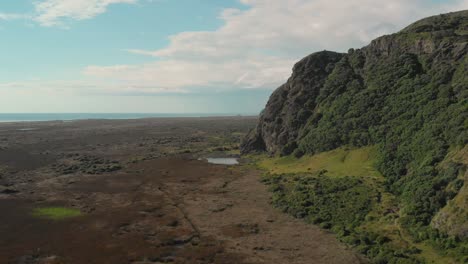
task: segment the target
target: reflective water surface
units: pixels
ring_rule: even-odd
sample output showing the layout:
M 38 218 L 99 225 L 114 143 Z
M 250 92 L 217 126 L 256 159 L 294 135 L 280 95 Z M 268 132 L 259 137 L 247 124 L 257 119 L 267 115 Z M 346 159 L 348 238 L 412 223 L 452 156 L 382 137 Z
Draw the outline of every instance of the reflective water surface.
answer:
M 235 165 L 239 164 L 238 159 L 236 158 L 207 158 L 207 161 L 210 163 L 214 164 L 229 165 Z

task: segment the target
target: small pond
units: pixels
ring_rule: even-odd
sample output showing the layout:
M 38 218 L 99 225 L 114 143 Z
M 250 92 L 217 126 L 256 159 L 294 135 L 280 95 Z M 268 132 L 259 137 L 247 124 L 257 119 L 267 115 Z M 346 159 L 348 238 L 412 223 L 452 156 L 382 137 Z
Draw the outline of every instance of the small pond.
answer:
M 207 158 L 207 161 L 212 164 L 229 165 L 235 165 L 239 164 L 238 159 L 236 158 Z

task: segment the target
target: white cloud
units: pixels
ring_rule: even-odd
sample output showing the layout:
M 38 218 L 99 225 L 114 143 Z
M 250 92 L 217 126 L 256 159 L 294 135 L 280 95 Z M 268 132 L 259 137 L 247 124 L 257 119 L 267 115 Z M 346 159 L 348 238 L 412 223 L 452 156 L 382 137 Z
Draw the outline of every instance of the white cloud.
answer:
M 309 53 L 325 49 L 329 50 L 344 51 L 351 47 L 357 48 L 367 44 L 373 39 L 381 35 L 395 32 L 420 18 L 445 12 L 468 8 L 468 0 L 449 1 L 442 4 L 426 0 L 346 0 L 239 0 L 249 8 L 242 10 L 232 8 L 223 10 L 218 17 L 225 21 L 223 26 L 214 31 L 183 32 L 170 37 L 170 43 L 167 47 L 156 50 L 131 49 L 126 51 L 136 54 L 156 57 L 157 61 L 149 64 L 129 66 L 89 66 L 84 72 L 87 76 L 109 79 L 125 83 L 140 83 L 148 86 L 187 91 L 192 87 L 242 88 L 275 87 L 285 81 L 290 74 L 294 62 Z
M 71 81 L 69 80 L 43 80 L 37 79 L 25 81 L 0 83 L 0 92 L 13 92 L 24 95 L 39 94 L 51 95 L 55 97 L 65 96 L 88 95 L 132 95 L 155 94 L 184 93 L 188 92 L 181 89 L 166 89 L 144 84 L 140 82 L 136 83 L 131 81 L 127 82 L 121 82 L 112 81 L 87 79 Z
M 213 32 L 184 32 L 170 37 L 171 42 L 168 47 L 151 52 L 153 56 L 168 57 L 219 56 L 218 53 L 236 56 L 240 53 L 266 51 L 287 55 L 292 54 L 302 55 L 306 52 L 315 50 L 328 49 L 343 51 L 350 47 L 358 47 L 383 34 L 393 32 L 420 18 L 458 8 L 458 4 L 463 3 L 468 9 L 467 1 L 450 1 L 452 5 L 431 4 L 432 1 L 422 0 L 411 1 L 403 0 L 288 0 L 240 0 L 252 8 L 245 11 L 230 9 L 225 9 L 219 17 L 225 20 L 225 25 Z
M 83 20 L 92 18 L 105 12 L 109 5 L 123 3 L 131 4 L 137 2 L 137 0 L 47 0 L 35 3 L 35 7 L 37 15 L 34 19 L 43 26 L 52 26 L 63 25 L 63 19 Z
M 0 89 L 34 90 L 47 92 L 56 91 L 63 93 L 100 93 L 109 94 L 146 93 L 188 93 L 195 89 L 268 88 L 272 89 L 285 82 L 291 73 L 292 66 L 300 58 L 312 52 L 323 50 L 345 51 L 350 47 L 356 48 L 367 44 L 371 40 L 381 35 L 395 32 L 418 19 L 431 15 L 468 8 L 468 0 L 453 0 L 440 3 L 428 0 L 296 0 L 238 0 L 247 6 L 245 10 L 229 8 L 221 11 L 218 17 L 224 21 L 221 27 L 213 31 L 199 31 L 183 32 L 169 37 L 170 43 L 164 48 L 153 50 L 129 49 L 125 51 L 138 55 L 155 57 L 155 62 L 137 65 L 92 65 L 83 69 L 84 78 L 79 81 L 40 81 L 0 84 Z M 132 4 L 139 0 L 44 0 L 35 3 L 36 13 L 33 19 L 44 26 L 63 25 L 67 19 L 81 20 L 89 19 L 106 11 L 109 5 L 120 3 Z M 25 15 L 0 13 L 0 20 L 25 19 Z
M 1 13 L 0 11 L 0 20 L 7 21 L 13 20 L 26 19 L 30 18 L 31 17 L 25 14 L 9 13 Z
M 125 83 L 129 85 L 138 85 L 146 87 L 156 87 L 168 91 L 187 91 L 191 88 L 199 88 L 221 89 L 237 87 L 250 88 L 270 87 L 284 81 L 284 74 L 290 71 L 290 67 L 294 61 L 290 60 L 264 56 L 247 58 L 233 59 L 224 62 L 205 60 L 207 61 L 173 60 L 164 60 L 137 66 L 89 66 L 84 71 L 84 75 L 104 79 L 111 79 L 119 83 Z
M 96 75 L 103 76 L 128 72 L 128 71 L 136 68 L 135 66 L 123 65 L 112 65 L 114 66 L 102 67 L 93 66 L 89 66 L 85 69 L 85 73 L 89 75 Z

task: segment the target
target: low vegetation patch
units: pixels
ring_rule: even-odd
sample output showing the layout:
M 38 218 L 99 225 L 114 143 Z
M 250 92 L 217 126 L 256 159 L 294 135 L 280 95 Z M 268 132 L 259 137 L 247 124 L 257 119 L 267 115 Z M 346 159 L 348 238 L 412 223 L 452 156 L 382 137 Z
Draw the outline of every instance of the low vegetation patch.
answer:
M 40 218 L 42 218 L 54 220 L 63 220 L 75 217 L 82 215 L 82 213 L 80 210 L 72 208 L 60 207 L 40 207 L 42 208 L 37 208 L 33 210 L 33 216 Z
M 275 206 L 290 214 L 298 218 L 304 218 L 308 221 L 326 228 L 336 227 L 348 232 L 361 224 L 365 217 L 371 210 L 373 205 L 377 200 L 377 194 L 373 189 L 368 187 L 363 181 L 355 177 L 350 177 L 332 178 L 325 175 L 326 172 L 321 172 L 317 174 L 293 174 L 265 175 L 263 181 L 270 186 L 270 189 L 273 193 L 272 201 Z
M 380 233 L 365 230 L 361 228 L 374 219 L 367 217 L 380 201 L 380 193 L 356 176 L 332 177 L 326 175 L 326 170 L 317 173 L 301 174 L 265 174 L 262 180 L 268 185 L 271 192 L 273 205 L 298 218 L 302 218 L 306 221 L 320 226 L 325 229 L 329 229 L 335 233 L 341 241 L 353 246 L 361 253 L 368 256 L 374 263 L 421 263 L 416 258 L 410 255 L 421 252 L 416 248 L 401 248 L 395 247 L 390 238 Z

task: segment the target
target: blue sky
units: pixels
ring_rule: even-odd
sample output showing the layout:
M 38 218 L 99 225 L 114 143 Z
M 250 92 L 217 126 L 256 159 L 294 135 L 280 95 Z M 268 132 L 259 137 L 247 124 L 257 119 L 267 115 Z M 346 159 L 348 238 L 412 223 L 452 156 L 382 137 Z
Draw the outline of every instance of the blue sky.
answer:
M 182 31 L 213 30 L 222 24 L 217 17 L 218 13 L 225 7 L 240 7 L 236 1 L 195 1 L 191 0 L 173 1 L 148 1 L 133 5 L 117 4 L 109 6 L 107 12 L 88 20 L 78 21 L 70 21 L 63 27 L 44 27 L 27 20 L 17 20 L 4 22 L 0 24 L 2 39 L 9 40 L 0 42 L 2 60 L 8 67 L 8 71 L 0 71 L 1 81 L 14 81 L 18 79 L 41 77 L 53 79 L 58 75 L 67 78 L 75 78 L 75 73 L 90 64 L 128 64 L 141 63 L 152 60 L 149 57 L 137 56 L 124 51 L 131 48 L 146 49 L 155 49 L 165 47 L 169 42 L 167 37 Z M 0 4 L 2 13 L 28 14 L 33 12 L 34 6 L 32 0 L 15 0 Z
M 394 32 L 417 19 L 431 15 L 468 8 L 468 0 L 428 1 L 405 1 L 353 0 L 345 4 L 341 1 L 325 0 L 69 0 L 16 0 L 0 2 L 0 60 L 0 112 L 168 112 L 257 113 L 263 108 L 271 91 L 286 80 L 295 61 L 312 52 L 325 49 L 343 51 L 351 47 L 361 47 L 377 36 Z

